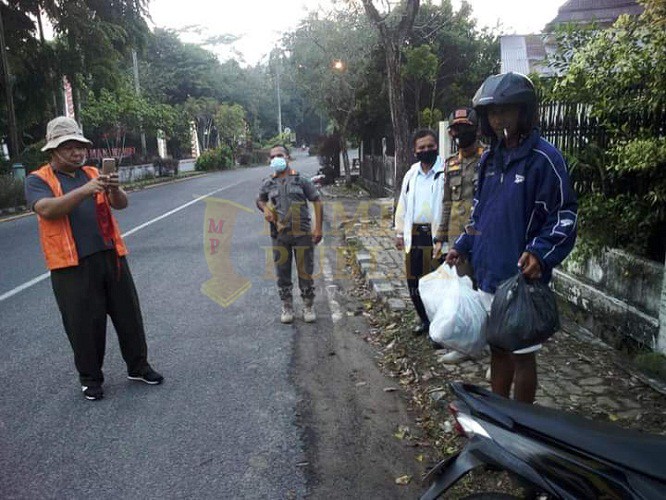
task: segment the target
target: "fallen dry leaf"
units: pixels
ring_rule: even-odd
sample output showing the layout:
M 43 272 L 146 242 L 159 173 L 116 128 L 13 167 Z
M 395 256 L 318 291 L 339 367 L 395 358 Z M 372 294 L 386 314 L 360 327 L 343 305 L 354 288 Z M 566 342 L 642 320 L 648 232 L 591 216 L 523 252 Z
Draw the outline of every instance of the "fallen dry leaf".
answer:
M 410 431 L 409 427 L 405 426 L 399 426 L 397 432 L 393 435 L 398 439 L 402 440 L 404 439 L 409 435 Z
M 395 479 L 395 483 L 398 485 L 408 485 L 411 481 L 412 477 L 408 475 L 404 475 Z

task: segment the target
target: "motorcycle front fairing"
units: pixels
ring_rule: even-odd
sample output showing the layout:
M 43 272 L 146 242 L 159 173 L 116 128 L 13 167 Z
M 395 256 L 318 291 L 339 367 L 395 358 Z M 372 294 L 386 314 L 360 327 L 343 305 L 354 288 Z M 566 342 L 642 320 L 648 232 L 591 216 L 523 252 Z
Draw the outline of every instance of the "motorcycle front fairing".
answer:
M 458 423 L 463 427 L 469 439 L 462 451 L 439 464 L 426 478 L 434 477 L 432 485 L 422 498 L 436 498 L 452 486 L 468 472 L 481 466 L 507 471 L 521 478 L 539 490 L 555 498 L 567 499 L 592 498 L 654 498 L 660 482 L 619 465 L 615 464 L 544 435 L 533 429 L 522 427 L 492 401 L 498 397 L 493 395 L 488 398 L 478 397 L 486 392 L 475 388 L 471 391 L 461 384 L 451 384 L 458 398 L 453 405 Z
M 437 498 L 450 488 L 467 473 L 479 467 L 490 467 L 514 473 L 534 485 L 542 491 L 555 495 L 561 498 L 575 500 L 576 496 L 571 496 L 548 483 L 544 478 L 527 463 L 513 456 L 504 450 L 491 439 L 475 435 L 471 437 L 462 451 L 439 463 L 428 475 L 424 481 L 434 478 L 428 490 L 421 496 L 421 500 L 432 500 Z

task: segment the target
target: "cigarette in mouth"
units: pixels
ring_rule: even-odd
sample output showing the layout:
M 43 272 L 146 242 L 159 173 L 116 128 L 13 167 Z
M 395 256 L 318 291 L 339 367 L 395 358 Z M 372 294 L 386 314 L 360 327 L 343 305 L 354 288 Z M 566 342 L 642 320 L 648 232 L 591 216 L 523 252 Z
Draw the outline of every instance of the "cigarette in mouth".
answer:
M 505 140 L 508 140 L 508 132 L 506 128 L 503 128 L 503 132 Z

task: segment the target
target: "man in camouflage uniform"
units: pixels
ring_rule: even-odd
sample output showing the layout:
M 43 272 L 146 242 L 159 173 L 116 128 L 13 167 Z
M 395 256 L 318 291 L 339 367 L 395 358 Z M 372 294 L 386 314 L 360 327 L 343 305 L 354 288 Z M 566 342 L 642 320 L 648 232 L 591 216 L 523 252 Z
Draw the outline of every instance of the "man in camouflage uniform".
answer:
M 452 112 L 449 118 L 449 134 L 458 146 L 458 153 L 447 158 L 444 165 L 445 181 L 443 191 L 443 203 L 442 220 L 435 237 L 435 242 L 433 250 L 435 258 L 447 253 L 470 220 L 475 189 L 478 179 L 478 167 L 484 148 L 478 140 L 477 133 L 478 120 L 475 111 L 470 108 L 458 108 Z M 443 357 L 441 361 L 453 364 L 466 360 L 465 355 L 456 351 L 452 351 Z M 455 266 L 459 275 L 473 277 L 473 272 L 468 260 Z
M 282 323 L 292 323 L 294 318 L 292 291 L 292 260 L 296 261 L 298 282 L 304 306 L 303 311 L 303 320 L 308 323 L 316 321 L 314 302 L 315 293 L 313 276 L 314 262 L 314 248 L 322 239 L 323 208 L 319 193 L 311 181 L 289 167 L 290 157 L 288 149 L 282 145 L 275 145 L 270 152 L 272 175 L 263 181 L 256 203 L 259 209 L 270 224 L 274 263 L 276 271 L 279 294 L 282 301 L 282 309 L 280 319 Z M 311 225 L 308 201 L 313 204 L 315 217 L 314 228 Z

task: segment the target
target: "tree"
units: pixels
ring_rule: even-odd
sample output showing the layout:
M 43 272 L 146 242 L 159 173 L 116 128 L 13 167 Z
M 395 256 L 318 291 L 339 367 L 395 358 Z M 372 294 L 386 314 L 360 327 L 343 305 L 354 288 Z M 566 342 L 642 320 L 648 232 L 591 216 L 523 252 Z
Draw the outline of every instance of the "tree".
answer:
M 148 101 L 143 97 L 136 94 L 129 81 L 127 79 L 123 85 L 111 91 L 104 89 L 100 90 L 97 95 L 91 91 L 82 112 L 84 120 L 94 129 L 93 133 L 98 134 L 104 142 L 110 156 L 113 149 L 118 148 L 122 152 L 125 146 L 125 140 L 128 131 L 137 131 L 142 127 L 148 132 L 154 135 L 159 128 L 168 134 L 173 130 L 176 116 L 175 112 L 171 106 Z
M 54 0 L 44 0 L 40 5 L 53 25 L 56 36 L 56 54 L 59 69 L 71 82 L 76 112 L 81 108 L 80 92 L 87 89 L 98 91 L 103 88 L 112 89 L 122 84 L 122 79 L 129 62 L 132 49 L 140 49 L 144 46 L 149 30 L 144 18 L 148 15 L 148 0 L 109 0 L 102 2 L 95 0 L 69 0 L 65 2 L 58 2 Z
M 645 11 L 637 18 L 622 16 L 609 28 L 596 31 L 573 53 L 563 78 L 556 83 L 552 94 L 553 99 L 586 104 L 609 138 L 606 150 L 600 150 L 599 145 L 592 144 L 574 159 L 574 181 L 580 194 L 581 216 L 581 239 L 592 252 L 606 246 L 616 246 L 663 261 L 666 230 L 666 143 L 663 125 L 666 114 L 666 9 L 660 0 L 644 1 Z M 612 213 L 615 217 L 612 227 L 607 224 L 607 216 Z
M 240 144 L 245 144 L 247 137 L 247 124 L 243 107 L 238 104 L 222 104 L 218 109 L 215 115 L 215 121 L 217 125 L 218 137 L 218 142 L 228 145 L 235 159 L 236 153 Z
M 396 187 L 395 194 L 397 198 L 402 180 L 411 163 L 412 157 L 412 147 L 409 140 L 409 127 L 404 97 L 402 75 L 402 51 L 403 45 L 412 27 L 420 4 L 420 0 L 402 0 L 397 8 L 381 15 L 371 0 L 362 0 L 363 6 L 367 15 L 379 34 L 379 41 L 384 50 L 387 72 L 389 100 L 395 145 L 395 154 L 397 166 L 394 183 Z
M 424 3 L 420 7 L 407 41 L 409 47 L 404 52 L 408 54 L 413 50 L 423 50 L 422 58 L 431 52 L 436 55 L 435 64 L 431 66 L 437 73 L 433 76 L 427 74 L 420 77 L 420 87 L 429 90 L 431 115 L 438 108 L 445 117 L 456 107 L 469 105 L 475 92 L 488 75 L 497 73 L 499 69 L 499 38 L 493 30 L 478 30 L 469 4 L 465 2 L 455 12 L 450 0 L 442 0 L 441 4 Z M 412 111 L 415 115 L 423 109 L 415 107 Z M 426 45 L 430 50 L 421 49 Z
M 259 138 L 272 135 L 276 130 L 275 95 L 266 64 L 242 69 L 234 59 L 220 63 L 215 55 L 205 48 L 181 42 L 176 32 L 170 30 L 158 29 L 148 41 L 146 51 L 141 55 L 140 72 L 143 76 L 142 81 L 142 90 L 153 99 L 175 105 L 184 105 L 189 98 L 206 98 L 213 99 L 219 103 L 227 102 L 241 105 L 245 111 L 251 134 Z M 293 97 L 290 88 L 285 88 L 283 101 L 287 104 L 284 114 L 291 119 Z
M 142 86 L 145 93 L 153 98 L 172 104 L 182 104 L 189 98 L 213 98 L 222 100 L 229 97 L 220 84 L 220 64 L 214 54 L 196 45 L 182 43 L 175 32 L 158 28 L 148 41 L 146 50 L 141 59 L 141 73 L 144 77 L 145 82 Z
M 199 138 L 201 151 L 205 151 L 211 148 L 217 146 L 217 130 L 215 127 L 215 117 L 219 111 L 220 105 L 217 100 L 210 98 L 200 98 L 196 99 L 191 97 L 184 103 L 184 110 L 189 119 L 194 121 L 197 129 L 197 134 Z
M 133 47 L 140 48 L 149 31 L 144 19 L 147 14 L 147 0 L 76 0 L 66 1 L 44 0 L 9 0 L 0 3 L 5 31 L 8 66 L 12 69 L 11 89 L 16 111 L 16 125 L 12 127 L 2 121 L 7 113 L 0 113 L 0 125 L 4 130 L 14 128 L 10 135 L 17 135 L 19 144 L 11 149 L 21 149 L 26 143 L 35 142 L 43 137 L 46 122 L 54 116 L 60 107 L 62 76 L 66 74 L 75 87 L 74 95 L 78 109 L 81 93 L 85 96 L 88 90 L 112 89 L 121 83 L 128 67 L 129 53 Z M 53 41 L 45 41 L 42 19 L 44 14 L 53 25 L 56 37 Z M 3 90 L 10 90 L 6 84 L 2 84 Z
M 302 22 L 299 28 L 284 39 L 285 50 L 290 54 L 288 75 L 316 109 L 330 117 L 339 137 L 340 149 L 342 153 L 346 182 L 351 184 L 351 172 L 347 150 L 347 143 L 354 129 L 359 110 L 359 91 L 370 84 L 367 71 L 375 41 L 374 37 L 364 18 L 349 11 L 333 12 L 321 19 L 318 14 L 312 15 Z
M 432 46 L 428 44 L 424 44 L 416 47 L 407 47 L 404 52 L 405 56 L 404 76 L 413 81 L 414 95 L 414 108 L 417 112 L 421 110 L 421 90 L 424 83 L 429 84 L 433 88 L 428 112 L 432 115 L 435 103 L 435 86 L 439 64 L 437 56 L 432 50 Z M 424 126 L 420 116 L 419 116 L 418 127 Z

